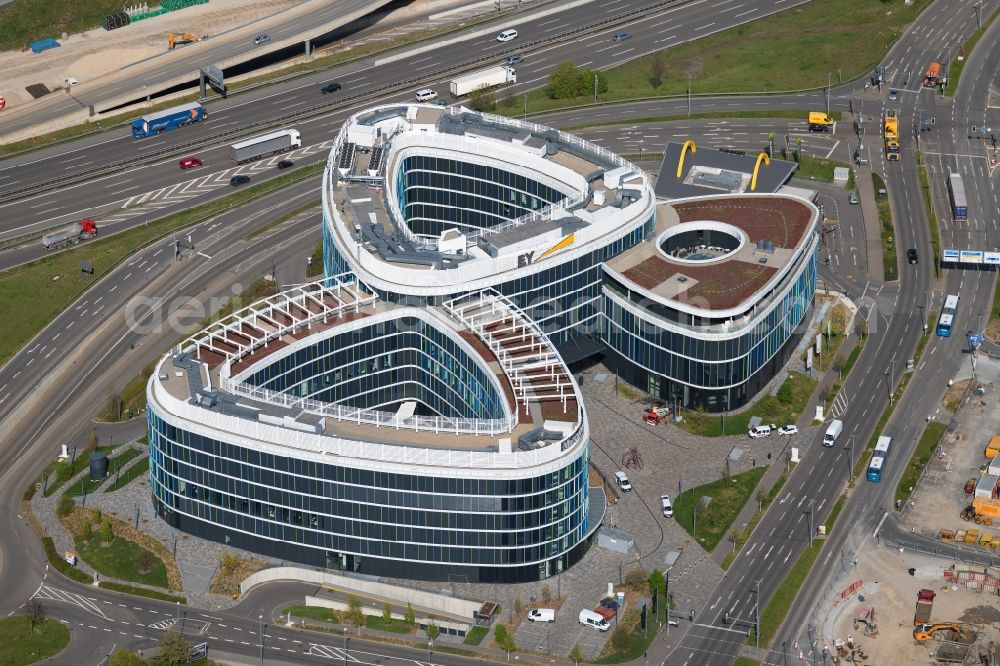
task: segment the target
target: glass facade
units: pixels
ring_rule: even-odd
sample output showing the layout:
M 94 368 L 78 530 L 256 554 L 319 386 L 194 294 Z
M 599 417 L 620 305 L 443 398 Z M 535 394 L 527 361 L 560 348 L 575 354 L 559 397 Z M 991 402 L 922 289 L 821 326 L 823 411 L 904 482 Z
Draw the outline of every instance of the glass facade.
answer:
M 332 335 L 306 347 L 282 356 L 280 351 L 269 357 L 267 365 L 247 376 L 245 382 L 257 387 L 315 400 L 365 409 L 377 409 L 397 404 L 404 400 L 416 400 L 421 407 L 420 414 L 462 418 L 503 419 L 508 415 L 503 403 L 505 399 L 490 379 L 491 372 L 469 355 L 454 338 L 416 317 L 403 317 Z
M 773 293 L 764 295 L 759 306 L 750 310 L 757 323 L 747 329 L 734 324 L 738 332 L 727 334 L 701 332 L 675 324 L 687 317 L 660 304 L 652 304 L 639 292 L 627 288 L 608 276 L 605 283 L 610 295 L 604 300 L 602 341 L 615 353 L 613 362 L 627 381 L 641 387 L 656 387 L 652 394 L 667 401 L 677 400 L 682 406 L 716 411 L 738 408 L 751 399 L 783 366 L 793 345 L 788 343 L 801 334 L 800 328 L 810 310 L 816 286 L 817 252 L 815 248 L 802 257 L 789 278 L 779 283 Z M 722 323 L 703 321 L 704 325 Z M 622 304 L 631 304 L 632 310 Z
M 274 454 L 186 431 L 162 417 L 151 402 L 148 414 L 152 495 L 160 515 L 179 528 L 199 536 L 257 552 L 314 565 L 380 575 L 447 580 L 451 574 L 482 582 L 536 580 L 558 572 L 570 564 L 570 554 L 588 534 L 588 452 L 585 446 L 558 471 L 539 476 L 480 479 L 435 476 L 432 471 L 407 473 L 385 472 Z
M 437 237 L 446 229 L 457 227 L 466 234 L 497 225 L 560 201 L 566 197 L 564 193 L 534 180 L 498 167 L 427 155 L 413 155 L 404 158 L 395 174 L 396 188 L 399 208 L 410 230 L 417 235 Z

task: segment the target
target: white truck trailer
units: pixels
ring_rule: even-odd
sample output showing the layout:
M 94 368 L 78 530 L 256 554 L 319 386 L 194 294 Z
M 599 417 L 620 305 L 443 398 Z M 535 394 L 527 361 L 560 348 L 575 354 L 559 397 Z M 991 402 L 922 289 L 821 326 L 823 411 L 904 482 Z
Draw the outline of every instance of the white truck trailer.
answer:
M 517 79 L 516 70 L 508 66 L 497 66 L 458 77 L 450 82 L 450 94 L 455 97 L 461 97 L 479 88 L 489 88 L 516 83 Z
M 301 147 L 301 140 L 299 130 L 289 129 L 274 132 L 235 143 L 230 146 L 230 157 L 233 162 L 240 164 L 289 151 Z

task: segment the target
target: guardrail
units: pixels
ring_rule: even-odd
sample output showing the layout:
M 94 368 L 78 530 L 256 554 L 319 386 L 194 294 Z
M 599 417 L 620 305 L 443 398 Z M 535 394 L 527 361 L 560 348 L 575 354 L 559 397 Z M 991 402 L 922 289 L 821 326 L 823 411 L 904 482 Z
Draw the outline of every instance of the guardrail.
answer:
M 589 32 L 610 27 L 669 5 L 681 3 L 685 0 L 660 0 L 644 7 L 623 13 L 610 20 L 595 21 L 573 29 L 542 39 L 536 40 L 466 60 L 460 63 L 440 68 L 365 91 L 341 97 L 335 102 L 324 103 L 268 119 L 248 124 L 205 137 L 106 165 L 98 172 L 91 170 L 62 176 L 12 190 L 0 192 L 0 203 L 9 202 L 27 193 L 33 194 L 86 181 L 97 175 L 108 175 L 145 162 L 197 148 L 226 139 L 230 139 L 290 122 L 303 120 L 337 110 L 382 94 L 415 85 L 424 85 L 428 80 L 463 71 L 471 67 L 528 49 L 561 41 Z

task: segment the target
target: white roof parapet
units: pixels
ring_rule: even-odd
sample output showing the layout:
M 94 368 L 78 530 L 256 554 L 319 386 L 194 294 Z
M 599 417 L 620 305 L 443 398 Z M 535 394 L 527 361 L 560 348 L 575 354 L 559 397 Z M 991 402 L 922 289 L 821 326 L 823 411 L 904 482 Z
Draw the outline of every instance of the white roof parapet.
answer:
M 362 291 L 357 285 L 344 280 L 345 275 L 339 275 L 290 288 L 277 294 L 263 298 L 216 322 L 181 343 L 180 350 L 199 357 L 203 349 L 224 355 L 226 365 L 242 358 L 260 347 L 318 321 L 324 321 L 350 310 L 356 311 L 375 302 L 378 296 Z

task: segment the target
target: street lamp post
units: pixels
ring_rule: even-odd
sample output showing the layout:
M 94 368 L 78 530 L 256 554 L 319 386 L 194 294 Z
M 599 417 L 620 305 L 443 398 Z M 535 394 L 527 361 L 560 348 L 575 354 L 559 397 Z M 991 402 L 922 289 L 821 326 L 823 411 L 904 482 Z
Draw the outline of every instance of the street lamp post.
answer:
M 258 627 L 258 634 L 260 646 L 260 662 L 261 666 L 263 666 L 264 662 L 264 648 L 262 628 L 262 614 L 259 614 L 258 619 L 259 622 Z
M 691 112 L 691 94 L 692 80 L 692 76 L 693 75 L 689 74 L 688 95 L 688 115 L 690 118 Z
M 810 547 L 813 543 L 814 525 L 814 507 L 815 499 L 809 499 L 809 543 Z

